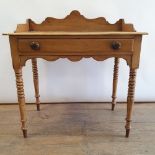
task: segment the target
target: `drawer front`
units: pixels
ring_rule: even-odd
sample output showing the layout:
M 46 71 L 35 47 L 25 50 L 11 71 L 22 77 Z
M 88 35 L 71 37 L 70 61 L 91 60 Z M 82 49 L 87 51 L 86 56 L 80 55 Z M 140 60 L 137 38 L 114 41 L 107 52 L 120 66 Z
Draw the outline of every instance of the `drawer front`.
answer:
M 74 52 L 83 53 L 90 53 L 101 52 L 131 52 L 133 51 L 134 39 L 19 39 L 18 42 L 18 48 L 19 52 L 24 53 L 30 52 L 33 53 L 54 53 L 61 54 L 66 53 L 70 54 Z

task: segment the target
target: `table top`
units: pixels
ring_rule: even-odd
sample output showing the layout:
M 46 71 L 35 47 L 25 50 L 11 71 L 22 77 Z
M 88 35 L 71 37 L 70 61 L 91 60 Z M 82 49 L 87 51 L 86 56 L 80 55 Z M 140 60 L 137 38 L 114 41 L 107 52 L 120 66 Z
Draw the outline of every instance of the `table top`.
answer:
M 148 35 L 148 33 L 144 32 L 126 32 L 122 31 L 124 32 L 119 31 L 115 32 L 117 31 L 113 31 L 103 32 L 105 31 L 97 32 L 76 32 L 72 31 L 74 32 L 70 31 L 72 32 L 62 31 L 31 31 L 27 32 L 19 32 L 9 33 L 5 33 L 2 35 L 18 36 L 24 36 L 22 35 L 30 36 L 35 35 L 42 36 L 40 35 L 47 36 L 62 36 L 60 35 L 64 36 L 63 35 L 67 36 L 65 35 L 69 36 L 80 35 L 80 36 L 87 35 Z

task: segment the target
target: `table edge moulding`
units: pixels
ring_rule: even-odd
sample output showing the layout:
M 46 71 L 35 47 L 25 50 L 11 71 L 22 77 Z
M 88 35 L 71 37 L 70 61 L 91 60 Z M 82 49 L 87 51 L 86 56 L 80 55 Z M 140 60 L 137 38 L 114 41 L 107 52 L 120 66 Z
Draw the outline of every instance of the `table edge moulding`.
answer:
M 145 32 L 136 32 L 132 24 L 126 24 L 123 19 L 118 20 L 115 24 L 110 24 L 105 18 L 101 17 L 94 19 L 88 19 L 82 15 L 77 11 L 73 11 L 63 19 L 58 19 L 50 17 L 46 18 L 42 23 L 38 24 L 30 19 L 27 20 L 26 24 L 21 24 L 17 25 L 17 30 L 13 33 L 6 33 L 3 35 L 9 35 L 13 68 L 15 72 L 18 98 L 21 120 L 23 135 L 26 139 L 27 135 L 26 116 L 24 88 L 22 74 L 22 67 L 25 66 L 27 60 L 31 59 L 32 63 L 32 68 L 34 85 L 36 102 L 37 110 L 40 111 L 40 105 L 39 84 L 37 62 L 37 58 L 42 58 L 49 61 L 54 61 L 60 58 L 67 58 L 72 61 L 78 61 L 84 58 L 92 58 L 98 61 L 102 61 L 108 58 L 114 57 L 113 87 L 112 94 L 112 109 L 113 111 L 116 104 L 117 85 L 118 79 L 119 63 L 119 59 L 122 58 L 126 61 L 130 69 L 129 77 L 128 90 L 127 105 L 126 126 L 125 124 L 126 132 L 126 137 L 130 137 L 129 136 L 131 125 L 131 121 L 132 109 L 134 102 L 135 87 L 136 75 L 136 71 L 139 67 L 142 36 L 148 34 Z

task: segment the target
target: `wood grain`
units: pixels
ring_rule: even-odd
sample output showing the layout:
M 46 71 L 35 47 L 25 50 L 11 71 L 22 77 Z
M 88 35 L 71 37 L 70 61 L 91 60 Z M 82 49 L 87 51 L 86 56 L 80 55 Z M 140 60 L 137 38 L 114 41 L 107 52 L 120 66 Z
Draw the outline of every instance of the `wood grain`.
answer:
M 44 59 L 48 61 L 54 61 L 60 58 L 67 58 L 72 61 L 78 61 L 84 58 L 92 58 L 98 61 L 102 61 L 109 58 L 114 57 L 115 59 L 114 73 L 113 84 L 112 104 L 114 108 L 116 101 L 116 93 L 118 73 L 118 61 L 121 57 L 126 61 L 129 66 L 130 70 L 129 87 L 128 91 L 127 108 L 126 131 L 126 136 L 129 136 L 132 107 L 134 100 L 135 76 L 135 70 L 139 68 L 140 57 L 142 36 L 148 34 L 144 32 L 136 32 L 132 24 L 126 24 L 123 19 L 118 20 L 115 24 L 110 24 L 105 18 L 101 17 L 94 19 L 89 19 L 80 14 L 79 12 L 74 10 L 67 16 L 63 19 L 58 19 L 51 17 L 46 18 L 42 23 L 38 24 L 30 19 L 27 20 L 26 24 L 21 24 L 17 25 L 17 30 L 13 33 L 8 33 L 4 35 L 9 35 L 11 49 L 12 63 L 16 74 L 17 90 L 18 100 L 20 109 L 22 124 L 22 128 L 24 137 L 26 137 L 26 125 L 25 106 L 24 89 L 23 87 L 22 72 L 21 68 L 25 65 L 27 60 L 32 59 L 32 65 L 34 82 L 36 101 L 37 106 L 39 107 L 39 89 L 38 76 L 37 63 L 36 59 L 40 58 Z
M 39 91 L 39 78 L 38 73 L 37 60 L 38 59 L 34 58 L 32 60 L 32 66 L 33 78 L 34 86 L 35 94 L 36 102 L 37 110 L 40 111 L 40 101 L 39 96 L 40 98 Z
M 134 69 L 130 69 L 129 81 L 128 86 L 128 90 L 127 105 L 127 111 L 126 124 L 125 129 L 126 127 L 126 137 L 129 137 L 129 135 L 131 127 L 131 120 L 132 112 L 134 101 L 135 90 L 136 76 L 136 70 Z
M 97 52 L 103 53 L 112 52 L 116 53 L 123 52 L 132 52 L 133 50 L 134 43 L 134 39 L 115 39 L 116 41 L 121 43 L 121 48 L 117 50 L 114 50 L 112 47 L 113 39 L 19 39 L 18 42 L 18 46 L 19 52 L 26 52 L 24 53 L 30 52 L 39 53 L 39 54 L 48 52 L 48 53 L 52 52 L 52 54 L 57 53 L 55 54 L 65 55 L 65 52 L 70 53 L 72 55 L 79 52 L 82 53 L 84 53 L 90 55 L 94 53 L 95 56 Z M 40 48 L 37 50 L 32 49 L 30 45 L 32 42 L 37 43 L 39 44 Z
M 22 123 L 21 130 L 22 128 L 24 138 L 28 137 L 27 136 L 26 120 L 25 103 L 24 87 L 23 83 L 22 74 L 22 69 L 17 69 L 19 70 L 15 70 L 16 80 L 17 91 L 19 106 L 20 113 L 21 119 L 21 125 Z
M 118 78 L 119 64 L 119 58 L 115 58 L 114 60 L 114 64 L 113 77 L 113 82 L 112 97 L 112 110 L 114 110 L 116 104 L 117 92 L 117 88 Z
M 39 35 L 43 36 L 41 35 L 46 36 L 67 36 L 65 35 L 69 36 L 80 35 L 78 36 L 87 35 L 89 36 L 94 35 L 100 35 L 98 36 L 105 35 L 121 35 L 119 36 L 123 35 L 121 36 L 128 35 L 148 35 L 148 33 L 144 32 L 120 32 L 122 31 L 117 32 L 113 31 L 114 32 L 107 32 L 103 31 L 97 32 L 93 31 L 95 32 L 91 31 L 93 32 L 79 32 L 73 31 L 73 32 L 57 31 L 59 32 L 51 31 L 47 31 L 49 32 L 44 31 L 38 32 L 40 31 L 31 31 L 27 32 L 23 32 L 9 33 L 5 33 L 2 35 L 8 35 L 23 36 L 23 35 L 26 36 L 35 36 L 33 35 L 41 36 Z
M 0 105 L 0 153 L 3 155 L 73 155 L 144 155 L 154 155 L 155 153 L 154 144 L 155 146 L 155 114 L 154 116 L 155 103 L 151 103 L 135 104 L 134 107 L 135 111 L 133 114 L 133 122 L 131 135 L 129 139 L 124 138 L 124 123 L 125 109 L 126 105 L 125 103 L 117 104 L 117 111 L 114 112 L 110 111 L 109 104 L 93 103 L 77 103 L 79 102 L 71 104 L 41 104 L 42 109 L 40 112 L 36 112 L 36 106 L 27 104 L 27 111 L 29 130 L 29 138 L 25 140 L 22 137 L 20 133 L 18 119 L 19 119 L 18 112 L 18 105 Z

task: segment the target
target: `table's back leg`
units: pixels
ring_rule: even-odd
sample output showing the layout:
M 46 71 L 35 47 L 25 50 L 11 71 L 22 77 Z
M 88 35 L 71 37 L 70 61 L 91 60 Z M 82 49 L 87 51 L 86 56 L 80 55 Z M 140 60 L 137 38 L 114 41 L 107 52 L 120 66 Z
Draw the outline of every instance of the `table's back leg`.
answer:
M 22 126 L 21 129 L 22 129 L 24 138 L 28 137 L 27 136 L 26 120 L 26 116 L 25 112 L 26 114 L 25 110 L 26 112 L 25 107 L 25 101 L 24 88 L 22 76 L 22 68 L 20 69 L 15 69 L 14 72 L 15 70 L 16 80 L 17 91 L 18 99 L 19 107 L 21 119 Z
M 135 87 L 136 79 L 136 69 L 130 69 L 130 76 L 129 74 L 130 78 L 129 76 L 128 90 L 127 105 L 127 110 L 126 123 L 126 127 L 125 125 L 126 131 L 126 137 L 130 137 L 129 136 L 131 125 L 131 121 L 132 109 L 134 102 Z
M 114 64 L 113 77 L 113 83 L 112 98 L 112 112 L 114 109 L 116 104 L 117 92 L 117 88 L 118 78 L 119 64 L 119 58 L 115 58 L 114 60 Z
M 33 78 L 34 83 L 35 95 L 36 101 L 37 111 L 40 111 L 40 103 L 39 96 L 40 98 L 39 91 L 39 85 L 38 72 L 37 63 L 37 59 L 35 58 L 32 59 L 32 64 Z

